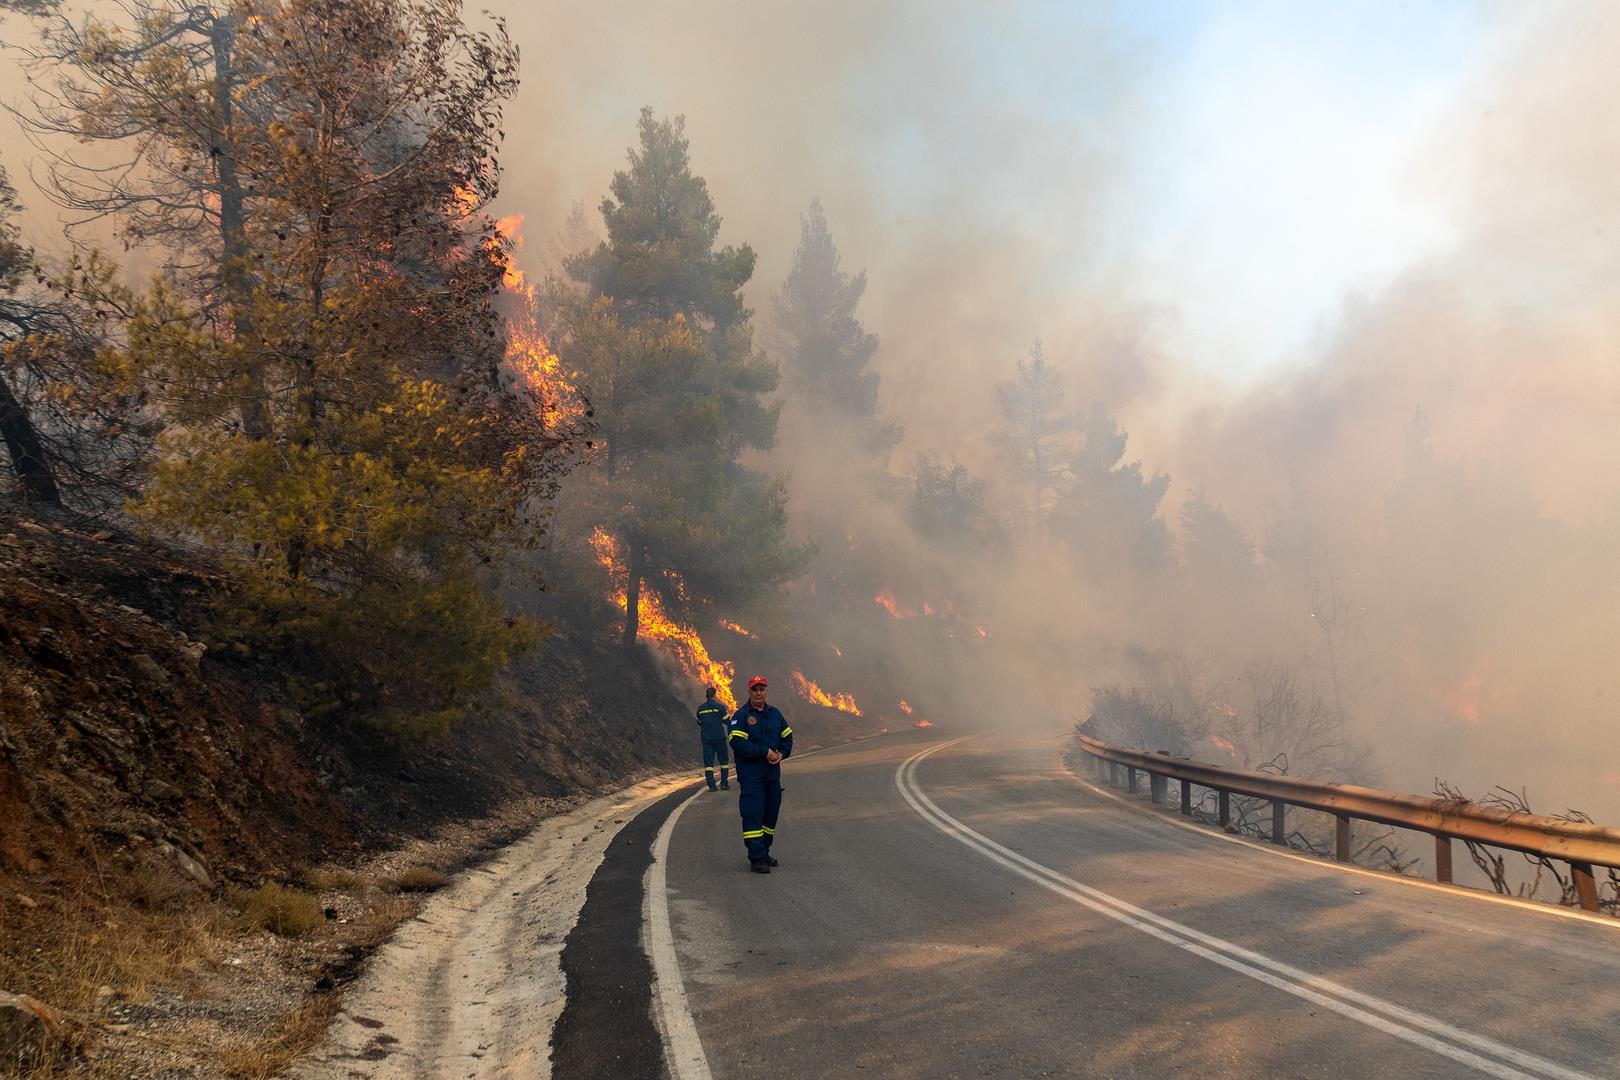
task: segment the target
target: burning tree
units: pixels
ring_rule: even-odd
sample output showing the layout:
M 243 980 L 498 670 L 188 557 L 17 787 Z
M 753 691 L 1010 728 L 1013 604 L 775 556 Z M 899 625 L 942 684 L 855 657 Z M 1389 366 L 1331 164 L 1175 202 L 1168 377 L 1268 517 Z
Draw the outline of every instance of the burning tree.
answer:
M 778 386 L 777 366 L 753 350 L 750 312 L 740 294 L 753 272 L 754 254 L 749 247 L 715 249 L 720 222 L 703 179 L 692 173 L 682 119 L 659 121 L 645 108 L 639 123 L 640 146 L 629 153 L 629 168 L 616 173 L 601 208 L 608 236 L 595 250 L 567 260 L 567 269 L 579 288 L 561 297 L 559 355 L 580 374 L 594 405 L 601 445 L 597 460 L 582 474 L 581 533 L 600 526 L 624 548 L 626 615 L 620 637 L 627 646 L 637 639 L 645 589 L 655 593 L 664 612 L 689 624 L 715 619 L 714 605 L 744 601 L 798 573 L 809 554 L 785 540 L 785 493 L 782 484 L 738 462 L 742 452 L 772 445 L 779 410 L 762 397 Z
M 555 486 L 561 464 L 532 397 L 503 365 L 504 333 L 492 303 L 505 273 L 504 242 L 480 207 L 495 194 L 499 175 L 493 155 L 502 103 L 516 88 L 516 53 L 501 28 L 481 33 L 464 26 L 455 0 L 287 0 L 255 6 L 236 39 L 236 63 L 261 75 L 239 91 L 235 172 L 257 201 L 243 222 L 243 296 L 252 335 L 221 334 L 209 310 L 162 283 L 136 304 L 120 359 L 129 382 L 145 387 L 170 428 L 139 513 L 160 526 L 203 539 L 235 564 L 238 591 L 222 634 L 293 650 L 305 666 L 309 704 L 360 711 L 397 730 L 435 729 L 456 720 L 512 654 L 534 638 L 534 628 L 492 599 L 488 576 L 507 552 L 536 544 L 541 526 L 533 511 Z

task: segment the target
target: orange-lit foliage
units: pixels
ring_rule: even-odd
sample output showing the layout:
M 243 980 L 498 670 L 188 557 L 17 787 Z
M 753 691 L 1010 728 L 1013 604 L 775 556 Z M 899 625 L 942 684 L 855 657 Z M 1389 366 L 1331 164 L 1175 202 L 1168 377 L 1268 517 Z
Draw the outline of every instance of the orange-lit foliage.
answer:
M 801 672 L 795 670 L 792 674 L 795 687 L 802 696 L 813 703 L 857 716 L 862 715 L 852 695 L 846 693 L 830 696 Z
M 735 665 L 728 661 L 722 662 L 712 659 L 697 632 L 670 619 L 653 592 L 643 591 L 640 598 L 638 636 L 652 643 L 674 659 L 683 672 L 696 683 L 715 686 L 717 696 L 730 710 L 738 707 L 731 688 L 735 675 Z M 626 591 L 628 574 L 618 541 L 600 527 L 592 532 L 590 541 L 599 563 L 608 570 L 613 589 L 613 599 L 621 611 L 627 607 Z

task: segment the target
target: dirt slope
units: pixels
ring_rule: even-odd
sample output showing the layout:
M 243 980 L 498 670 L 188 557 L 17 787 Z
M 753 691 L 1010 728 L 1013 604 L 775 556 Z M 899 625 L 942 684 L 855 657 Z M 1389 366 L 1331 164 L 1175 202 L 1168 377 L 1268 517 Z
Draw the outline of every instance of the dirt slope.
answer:
M 673 698 L 648 659 L 564 626 L 509 677 L 506 707 L 427 746 L 392 752 L 306 719 L 281 695 L 279 673 L 266 663 L 213 655 L 198 641 L 212 570 L 200 560 L 76 519 L 25 514 L 16 504 L 0 503 L 0 990 L 39 996 L 89 1025 L 95 1042 L 118 1002 L 148 998 L 177 974 L 209 968 L 218 949 L 192 949 L 177 939 L 237 932 L 243 892 L 271 880 L 311 886 L 311 868 L 355 866 L 474 818 L 496 821 L 505 807 L 549 807 L 689 760 L 692 724 L 686 704 Z M 434 851 L 438 861 L 470 861 L 500 843 L 493 825 Z M 293 955 L 287 962 L 323 967 L 320 957 Z M 533 824 L 516 811 L 503 829 Z M 220 1075 L 201 1065 L 193 1075 Z

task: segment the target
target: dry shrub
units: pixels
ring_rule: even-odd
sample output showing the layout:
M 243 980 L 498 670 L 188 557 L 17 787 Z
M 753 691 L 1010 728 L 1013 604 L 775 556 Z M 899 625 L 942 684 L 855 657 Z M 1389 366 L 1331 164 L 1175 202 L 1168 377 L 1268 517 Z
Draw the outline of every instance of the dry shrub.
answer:
M 401 872 L 394 880 L 394 885 L 397 890 L 404 892 L 424 892 L 441 888 L 450 882 L 450 877 L 438 871 L 423 867 L 414 867 Z
M 352 870 L 336 867 L 322 867 L 307 871 L 302 876 L 304 883 L 313 889 L 323 892 L 341 891 L 348 892 L 355 892 L 363 890 L 370 884 L 370 880 L 364 875 Z
M 163 865 L 143 864 L 130 873 L 126 886 L 126 896 L 138 906 L 153 911 L 167 910 L 180 904 L 188 894 L 188 886 L 177 874 Z
M 272 882 L 268 882 L 255 890 L 240 897 L 241 922 L 245 927 L 267 930 L 282 937 L 294 937 L 309 933 L 324 923 L 323 912 L 316 898 L 305 892 Z

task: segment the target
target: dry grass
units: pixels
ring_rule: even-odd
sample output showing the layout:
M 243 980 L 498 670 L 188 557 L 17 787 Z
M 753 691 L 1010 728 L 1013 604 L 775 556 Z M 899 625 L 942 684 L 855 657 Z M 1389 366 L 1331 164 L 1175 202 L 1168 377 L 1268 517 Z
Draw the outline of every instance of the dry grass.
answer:
M 360 892 L 371 884 L 371 879 L 361 873 L 344 868 L 327 866 L 309 870 L 301 875 L 304 884 L 319 892 Z
M 441 888 L 450 882 L 450 877 L 438 871 L 423 867 L 413 867 L 402 872 L 394 878 L 393 884 L 396 889 L 403 892 L 425 892 Z
M 297 937 L 312 931 L 324 923 L 323 911 L 317 899 L 308 893 L 272 882 L 268 882 L 251 892 L 242 895 L 237 899 L 241 910 L 240 922 L 244 927 L 267 930 L 282 937 Z
M 298 1057 L 319 1043 L 341 1004 L 340 994 L 325 994 L 313 998 L 257 1036 L 233 1041 L 217 1050 L 216 1061 L 225 1074 L 250 1080 L 267 1080 L 280 1074 Z
M 419 901 L 408 895 L 381 896 L 374 904 L 368 905 L 363 914 L 353 921 L 357 931 L 356 944 L 369 947 L 387 940 L 398 926 L 416 915 L 419 909 Z
M 126 883 L 126 895 L 136 906 L 153 911 L 169 910 L 180 905 L 190 894 L 189 885 L 165 865 L 141 865 L 130 873 Z
M 216 959 L 218 934 L 223 928 L 217 912 L 207 903 L 185 909 L 173 896 L 166 901 L 173 911 L 155 912 L 131 905 L 111 904 L 99 898 L 82 897 L 23 912 L 0 909 L 0 939 L 32 943 L 32 948 L 0 950 L 0 986 L 13 992 L 29 994 L 54 1007 L 83 1014 L 94 1009 L 98 987 L 107 986 L 124 997 L 143 997 L 149 988 L 200 968 Z

